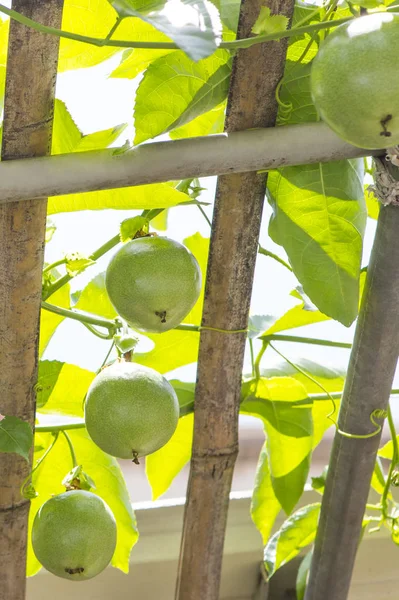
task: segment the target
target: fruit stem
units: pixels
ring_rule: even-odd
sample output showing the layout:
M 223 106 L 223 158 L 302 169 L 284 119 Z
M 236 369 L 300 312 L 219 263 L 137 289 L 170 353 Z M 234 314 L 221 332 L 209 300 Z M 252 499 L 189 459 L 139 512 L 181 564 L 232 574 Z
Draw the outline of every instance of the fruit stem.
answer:
M 109 336 L 104 339 L 110 339 L 121 326 L 119 319 L 112 320 L 103 318 L 95 315 L 74 309 L 68 309 L 50 304 L 44 301 L 41 304 L 42 309 L 46 310 L 64 317 L 76 320 L 86 325 L 93 325 L 106 328 L 109 332 Z M 88 328 L 94 333 L 91 327 Z
M 69 436 L 66 432 L 65 430 L 61 430 L 61 431 L 65 438 L 68 444 L 72 460 L 73 466 L 73 468 L 77 467 L 78 465 L 77 461 L 76 456 L 72 442 Z

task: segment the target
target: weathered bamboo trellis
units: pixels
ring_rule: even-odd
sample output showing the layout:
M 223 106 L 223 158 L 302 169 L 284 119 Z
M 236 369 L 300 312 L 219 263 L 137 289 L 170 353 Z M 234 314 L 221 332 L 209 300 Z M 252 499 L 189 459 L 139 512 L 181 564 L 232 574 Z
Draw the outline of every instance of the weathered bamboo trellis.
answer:
M 42 158 L 49 150 L 58 48 L 58 40 L 12 22 L 10 35 L 0 176 L 0 263 L 2 275 L 0 282 L 0 385 L 2 392 L 2 413 L 17 415 L 33 424 L 35 400 L 33 391 L 37 365 L 37 347 L 46 206 L 45 196 L 137 185 L 197 176 L 224 175 L 219 179 L 211 241 L 203 324 L 228 330 L 246 328 L 266 175 L 254 172 L 260 169 L 370 155 L 339 140 L 325 125 L 318 123 L 292 127 L 272 128 L 276 114 L 274 91 L 284 66 L 285 42 L 274 42 L 242 50 L 235 59 L 226 125 L 228 135 L 143 145 L 122 155 L 108 151 Z M 237 448 L 237 413 L 245 335 L 202 331 L 196 399 L 195 438 L 177 595 L 180 600 L 217 600 L 229 490 Z M 348 376 L 340 424 L 355 433 L 369 431 L 369 410 L 386 406 L 398 352 L 399 238 L 395 229 L 399 222 L 399 211 L 392 206 L 382 210 Z M 321 523 L 307 595 L 308 600 L 345 600 L 348 589 L 356 548 L 351 536 L 357 541 L 378 440 L 350 440 L 337 436 L 323 504 Z M 19 497 L 19 487 L 28 470 L 20 458 L 0 453 L 0 600 L 24 600 L 26 536 L 28 504 Z M 38 21 L 59 29 L 61 21 L 62 0 L 14 0 L 12 8 Z M 262 4 L 260 0 L 243 0 L 239 34 L 247 36 Z M 270 0 L 271 12 L 292 15 L 293 0 Z M 337 527 L 346 534 L 337 536 Z M 366 376 L 374 372 L 372 383 Z

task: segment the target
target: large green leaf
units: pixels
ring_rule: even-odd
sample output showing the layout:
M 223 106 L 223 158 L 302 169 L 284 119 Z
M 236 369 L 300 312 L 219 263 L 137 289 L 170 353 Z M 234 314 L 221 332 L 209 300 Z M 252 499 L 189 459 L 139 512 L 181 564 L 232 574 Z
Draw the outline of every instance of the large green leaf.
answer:
M 265 567 L 270 578 L 280 567 L 281 567 L 297 556 L 301 551 L 305 547 L 312 543 L 315 537 L 320 511 L 320 503 L 315 503 L 301 508 L 285 521 L 280 530 L 275 533 L 266 546 L 264 552 L 264 557 Z
M 193 413 L 179 419 L 178 425 L 176 430 L 169 442 L 159 450 L 152 454 L 146 457 L 146 474 L 152 490 L 152 499 L 155 500 L 165 493 L 176 476 L 190 459 L 191 453 L 193 434 Z
M 321 312 L 349 326 L 357 316 L 359 295 L 359 279 L 363 237 L 366 218 L 366 214 L 363 196 L 363 162 L 356 160 L 284 168 L 279 172 L 272 172 L 269 177 L 269 199 L 273 209 L 269 232 L 274 241 L 284 247 L 295 273 L 302 285 L 305 292 Z
M 146 70 L 149 65 L 156 60 L 161 57 L 174 51 L 173 50 L 163 49 L 158 50 L 152 49 L 141 49 L 137 48 L 127 52 L 122 57 L 121 62 L 110 75 L 111 78 L 121 78 L 134 79 L 139 74 Z M 166 35 L 165 38 L 167 40 Z
M 37 415 L 39 422 L 41 414 L 50 415 L 67 415 L 79 417 L 83 415 L 83 401 L 88 388 L 95 376 L 95 373 L 81 368 L 75 365 L 66 363 L 58 363 L 58 361 L 43 361 L 48 364 L 45 367 L 45 373 L 49 374 L 52 369 L 53 377 L 53 386 L 51 390 L 47 390 L 48 394 L 47 400 L 42 405 Z M 41 385 L 40 370 L 38 384 Z M 48 378 L 46 382 L 50 383 L 52 379 Z
M 85 429 L 69 431 L 69 434 L 74 447 L 78 462 L 95 482 L 96 488 L 92 491 L 104 499 L 114 514 L 117 524 L 117 546 L 112 561 L 112 565 L 128 573 L 130 552 L 138 537 L 136 523 L 125 482 L 121 471 L 116 459 L 102 452 L 90 439 Z M 31 531 L 34 518 L 39 509 L 51 496 L 65 491 L 61 483 L 64 476 L 71 470 L 72 464 L 68 446 L 64 436 L 60 434 L 55 446 L 37 470 L 33 473 L 32 482 L 39 496 L 32 500 L 29 516 L 28 562 L 27 567 L 28 576 L 33 575 L 39 571 L 41 566 L 34 555 L 31 544 Z M 43 434 L 42 438 L 47 440 L 46 447 L 50 445 L 52 438 L 51 434 Z M 35 454 L 35 461 L 43 455 L 43 450 Z
M 45 350 L 59 324 L 64 320 L 64 317 L 45 310 L 41 310 L 39 345 L 39 355 L 41 356 Z M 65 308 L 69 308 L 70 304 L 70 287 L 68 284 L 62 287 L 49 298 L 50 303 Z
M 232 32 L 236 32 L 238 23 L 241 1 L 239 0 L 213 0 L 213 3 L 218 7 L 223 24 Z
M 281 506 L 275 495 L 270 474 L 268 455 L 266 445 L 264 445 L 260 454 L 256 472 L 255 482 L 251 502 L 251 516 L 253 521 L 260 533 L 264 544 L 266 544 L 268 540 L 276 518 L 281 510 Z
M 311 453 L 313 446 L 313 431 L 312 406 L 295 406 L 294 402 L 301 400 L 307 400 L 307 391 L 301 383 L 292 378 L 286 377 L 255 380 L 244 384 L 242 392 L 245 398 L 240 407 L 240 412 L 263 418 L 267 435 L 267 448 L 270 471 L 273 488 L 277 499 L 287 514 L 291 512 L 302 494 L 309 470 Z
M 67 31 L 101 39 L 105 39 L 116 19 L 115 13 L 107 0 L 65 0 L 62 24 L 62 29 Z M 59 71 L 73 70 L 93 66 L 107 59 L 116 53 L 120 52 L 121 48 L 105 46 L 101 47 L 63 38 L 60 41 Z M 165 37 L 139 19 L 125 19 L 118 28 L 117 33 L 113 38 L 149 41 L 165 41 Z
M 219 41 L 221 25 L 218 13 L 210 2 L 206 0 L 151 0 L 108 0 L 121 17 L 138 17 L 145 22 L 152 25 L 175 42 L 192 60 L 199 60 L 208 56 L 216 50 Z
M 0 453 L 16 453 L 29 461 L 29 453 L 33 440 L 33 435 L 31 426 L 26 422 L 14 416 L 8 416 L 0 415 Z
M 149 66 L 137 91 L 135 107 L 135 145 L 181 126 L 202 114 L 207 112 L 217 106 L 224 101 L 227 95 L 231 68 L 231 60 L 230 53 L 224 50 L 218 50 L 215 54 L 197 63 L 193 62 L 181 50 L 160 57 Z
M 189 197 L 176 189 L 171 185 L 167 183 L 161 183 L 159 184 L 153 184 L 109 190 L 94 191 L 77 194 L 63 195 L 49 198 L 48 209 L 48 214 L 86 210 L 119 209 L 123 210 L 132 209 L 168 208 L 189 201 Z
M 211 110 L 197 117 L 188 123 L 171 131 L 169 136 L 173 139 L 179 139 L 189 137 L 194 137 L 217 134 L 223 131 L 225 116 L 225 101 L 222 104 Z
M 78 292 L 71 297 L 75 300 L 74 307 L 80 310 L 88 312 L 94 312 L 96 314 L 109 319 L 115 318 L 117 314 L 109 299 L 105 285 L 105 272 L 102 272 L 94 277 L 86 286 L 82 291 Z
M 41 360 L 43 361 L 39 361 L 38 376 L 38 380 L 35 387 L 36 395 L 36 408 L 40 410 L 47 402 L 50 397 L 64 364 L 63 362 L 57 361 Z
M 119 125 L 111 128 L 90 134 L 84 136 L 79 129 L 73 120 L 64 102 L 56 98 L 55 103 L 52 142 L 52 154 L 57 154 L 95 150 L 106 148 L 116 140 L 126 127 L 126 124 Z
M 300 289 L 291 291 L 292 296 L 299 299 L 301 303 L 299 303 L 289 310 L 262 333 L 263 336 L 273 335 L 272 334 L 302 326 L 329 320 L 327 316 L 322 313 L 307 299 L 305 294 Z
M 148 337 L 154 342 L 155 346 L 149 352 L 135 354 L 135 361 L 153 368 L 162 373 L 165 373 L 177 368 L 197 361 L 199 340 L 199 334 L 195 332 L 176 330 L 171 330 L 161 334 L 148 334 Z M 203 284 L 200 296 L 196 304 L 192 310 L 183 321 L 184 323 L 198 324 L 201 322 L 204 287 L 209 244 L 209 240 L 197 233 L 184 240 L 184 243 L 194 255 L 199 263 L 203 276 Z

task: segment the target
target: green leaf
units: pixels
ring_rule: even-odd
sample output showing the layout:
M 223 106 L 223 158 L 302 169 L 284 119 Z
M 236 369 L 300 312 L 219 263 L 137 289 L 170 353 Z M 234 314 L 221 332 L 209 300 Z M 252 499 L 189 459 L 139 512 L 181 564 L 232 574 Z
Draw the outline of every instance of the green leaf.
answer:
M 382 495 L 385 487 L 385 480 L 382 466 L 381 462 L 380 457 L 377 456 L 376 462 L 374 468 L 371 482 L 371 486 L 378 494 Z
M 14 416 L 6 416 L 0 415 L 0 452 L 7 453 L 15 453 L 23 457 L 27 461 L 29 462 L 29 452 L 33 442 L 33 435 L 31 426 L 26 422 Z
M 134 116 L 135 116 L 135 145 L 181 126 L 202 114 L 214 108 L 224 101 L 227 96 L 231 69 L 231 60 L 230 53 L 224 50 L 219 50 L 208 58 L 195 63 L 180 51 L 173 52 L 158 59 L 149 66 L 141 82 L 137 91 Z
M 313 446 L 313 430 L 312 407 L 295 407 L 292 402 L 307 399 L 307 391 L 301 383 L 292 378 L 286 377 L 277 378 L 254 380 L 243 385 L 243 393 L 245 398 L 240 407 L 241 413 L 257 416 L 263 419 L 267 435 L 267 448 L 272 484 L 277 499 L 287 514 L 291 512 L 302 494 L 309 470 L 311 453 Z
M 284 31 L 287 29 L 289 20 L 288 18 L 282 15 L 272 15 L 269 7 L 264 6 L 260 8 L 260 13 L 256 21 L 251 30 L 254 34 L 258 35 L 263 34 L 271 34 L 271 33 Z
M 291 292 L 291 296 L 297 298 L 302 301 L 289 310 L 281 317 L 274 322 L 271 326 L 264 330 L 262 336 L 268 336 L 272 334 L 302 326 L 329 320 L 329 318 L 318 310 L 309 300 L 300 288 Z
M 306 587 L 308 579 L 312 558 L 313 550 L 310 550 L 305 556 L 301 562 L 298 570 L 296 582 L 296 588 L 297 600 L 303 600 L 305 596 Z
M 277 318 L 271 315 L 253 315 L 249 317 L 248 328 L 248 337 L 251 339 L 257 338 L 262 332 L 268 332 L 275 322 Z
M 77 252 L 67 254 L 65 257 L 66 261 L 65 265 L 68 274 L 72 277 L 76 276 L 80 272 L 84 270 L 89 266 L 94 264 L 94 261 L 89 258 L 84 256 Z
M 37 417 L 40 423 L 41 415 L 49 415 L 53 416 L 62 415 L 67 415 L 79 417 L 83 416 L 83 401 L 88 388 L 95 376 L 95 373 L 81 368 L 75 365 L 66 363 L 59 363 L 54 367 L 54 371 L 59 368 L 58 375 L 51 390 L 47 390 L 49 393 L 46 403 L 40 407 Z M 50 365 L 55 364 L 51 360 Z
M 380 450 L 379 448 L 378 455 L 379 457 L 387 459 L 392 460 L 393 452 L 393 445 L 392 440 L 389 440 Z M 397 436 L 397 443 L 399 443 L 399 436 Z
M 126 242 L 130 240 L 134 239 L 139 232 L 143 232 L 143 234 L 148 234 L 149 228 L 149 223 L 148 219 L 142 216 L 136 216 L 131 218 L 123 220 L 120 226 L 120 234 L 121 242 Z
M 377 220 L 379 215 L 381 205 L 374 194 L 373 194 L 368 187 L 365 191 L 365 198 L 367 209 L 367 213 L 370 218 Z
M 214 0 L 214 4 L 218 7 L 221 18 L 224 25 L 232 32 L 236 32 L 237 30 L 240 8 L 241 3 L 240 0 Z
M 111 319 L 115 318 L 117 314 L 109 299 L 105 285 L 105 272 L 102 272 L 94 277 L 83 290 L 72 295 L 72 300 L 76 309 L 94 313 L 100 316 Z
M 161 50 L 149 49 L 150 50 L 136 48 L 124 58 L 122 57 L 121 63 L 113 71 L 110 76 L 112 78 L 122 78 L 133 79 L 138 75 L 147 69 L 150 64 L 159 58 L 174 51 L 165 49 Z M 165 35 L 165 41 L 169 41 L 168 40 Z
M 161 334 L 148 334 L 148 336 L 155 344 L 154 348 L 145 353 L 135 353 L 135 362 L 149 366 L 162 373 L 165 373 L 177 368 L 197 361 L 199 341 L 199 333 L 189 331 L 171 330 Z M 194 255 L 199 263 L 203 277 L 203 287 L 199 298 L 196 304 L 184 320 L 183 323 L 199 324 L 201 320 L 206 269 L 209 245 L 209 240 L 197 233 L 184 240 L 184 243 L 187 247 Z
M 191 382 L 188 383 L 177 380 L 169 380 L 175 391 L 178 398 L 180 409 L 180 416 L 182 416 L 193 412 L 194 407 L 195 389 L 195 383 Z
M 279 107 L 279 124 L 296 124 L 317 121 L 318 117 L 317 111 L 312 101 L 310 90 L 310 77 L 311 63 L 299 63 L 287 60 L 284 75 L 279 93 L 279 98 L 282 104 Z
M 193 415 L 191 414 L 179 419 L 178 425 L 176 430 L 169 442 L 159 450 L 152 454 L 146 457 L 146 474 L 152 490 L 152 499 L 155 500 L 165 493 L 170 486 L 173 480 L 190 459 L 191 455 L 193 432 Z
M 266 544 L 269 537 L 275 521 L 281 509 L 281 506 L 275 495 L 271 479 L 266 445 L 264 445 L 260 454 L 257 467 L 254 486 L 251 503 L 251 517 L 255 525 L 259 531 L 262 537 L 263 543 Z
M 115 22 L 115 13 L 107 0 L 65 0 L 63 13 L 62 26 L 63 30 L 104 40 Z M 60 41 L 60 48 L 58 68 L 59 72 L 94 66 L 107 59 L 121 50 L 120 48 L 107 46 L 101 47 L 63 38 Z M 148 25 L 144 28 L 144 23 L 138 19 L 125 19 L 118 28 L 117 38 L 122 39 L 139 40 L 143 39 L 148 40 Z M 151 41 L 164 41 L 165 37 L 152 28 Z
M 169 135 L 173 139 L 179 139 L 189 137 L 198 137 L 200 136 L 217 134 L 222 132 L 224 127 L 225 113 L 226 103 L 224 102 L 212 110 L 211 110 L 197 117 L 185 125 L 172 130 Z
M 55 104 L 53 129 L 52 140 L 52 154 L 59 154 L 95 150 L 107 148 L 110 145 L 117 139 L 126 127 L 126 124 L 118 125 L 114 127 L 83 136 L 83 135 L 73 120 L 64 102 L 60 100 L 56 99 Z
M 217 12 L 210 2 L 206 0 L 155 0 L 151 2 L 140 0 L 109 0 L 120 17 L 137 17 L 153 26 L 171 39 L 193 60 L 199 60 L 208 56 L 215 51 L 219 42 L 221 23 Z M 176 15 L 180 16 L 177 20 Z
M 295 274 L 301 283 L 305 292 L 321 312 L 349 326 L 357 316 L 359 296 L 359 280 L 362 246 L 366 215 L 363 197 L 363 165 L 361 161 L 354 160 L 285 168 L 278 172 L 271 172 L 268 179 L 269 191 L 269 199 L 273 209 L 269 232 L 273 240 L 284 247 Z
M 117 546 L 112 561 L 112 565 L 128 573 L 130 552 L 138 537 L 136 523 L 125 482 L 117 460 L 101 451 L 90 439 L 85 429 L 69 431 L 69 434 L 79 463 L 83 468 L 96 483 L 96 489 L 92 491 L 104 499 L 114 514 L 117 524 Z M 29 577 L 40 570 L 41 566 L 34 555 L 31 544 L 31 531 L 34 518 L 38 510 L 51 496 L 65 491 L 62 485 L 63 478 L 71 470 L 71 460 L 68 446 L 64 436 L 60 435 L 53 449 L 33 475 L 32 482 L 39 496 L 32 500 L 29 517 L 28 563 L 27 568 Z M 35 453 L 35 460 L 41 457 L 44 452 Z M 47 434 L 48 446 L 52 438 L 51 434 Z
M 121 188 L 110 190 L 105 190 L 58 196 L 49 198 L 48 209 L 48 214 L 86 210 L 119 209 L 123 210 L 132 209 L 167 208 L 189 201 L 189 197 L 176 189 L 169 183 L 161 183 L 159 184 L 151 184 L 140 186 Z
M 297 556 L 301 550 L 313 542 L 315 537 L 320 510 L 320 503 L 315 503 L 301 508 L 285 521 L 279 531 L 275 533 L 265 548 L 264 553 L 264 557 L 265 567 L 270 578 L 280 567 L 281 567 Z
M 64 317 L 45 310 L 41 310 L 39 345 L 39 355 L 41 356 L 44 352 L 54 333 L 59 324 L 64 320 Z M 49 301 L 55 305 L 65 308 L 69 308 L 70 304 L 70 287 L 68 284 L 62 287 L 49 298 Z
M 46 360 L 42 361 L 39 361 L 38 380 L 35 387 L 36 395 L 36 405 L 37 409 L 41 408 L 46 404 L 50 397 L 53 389 L 57 381 L 64 364 L 63 362 L 57 361 L 51 361 Z

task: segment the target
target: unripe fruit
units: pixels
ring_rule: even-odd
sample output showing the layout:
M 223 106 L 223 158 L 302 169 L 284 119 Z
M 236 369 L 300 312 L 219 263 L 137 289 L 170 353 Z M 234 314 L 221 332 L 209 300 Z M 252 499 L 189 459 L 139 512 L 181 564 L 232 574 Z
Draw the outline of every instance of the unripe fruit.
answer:
M 322 119 L 342 138 L 353 145 L 370 149 L 386 148 L 399 144 L 399 79 L 395 53 L 399 37 L 399 14 L 386 12 L 360 17 L 338 27 L 323 42 L 312 64 L 311 75 L 311 90 L 313 101 Z
M 81 490 L 74 490 L 54 496 L 44 503 L 35 516 L 32 529 L 32 544 L 35 555 L 41 564 L 50 572 L 60 577 L 76 581 L 87 580 L 97 575 L 107 567 L 111 560 L 115 550 L 117 533 L 115 520 L 111 511 L 105 502 L 95 494 Z
M 201 288 L 201 270 L 194 256 L 182 244 L 164 237 L 146 237 L 133 240 L 123 245 L 110 261 L 106 274 L 106 286 L 109 297 L 117 313 L 135 329 L 147 332 L 164 332 L 177 326 L 187 315 L 198 299 Z
M 154 452 L 167 443 L 176 429 L 179 416 L 179 404 L 174 389 L 164 377 L 153 369 L 130 362 L 115 363 L 101 371 L 92 382 L 86 395 L 85 408 L 85 418 L 87 430 L 91 438 L 102 450 L 115 457 L 136 460 Z

